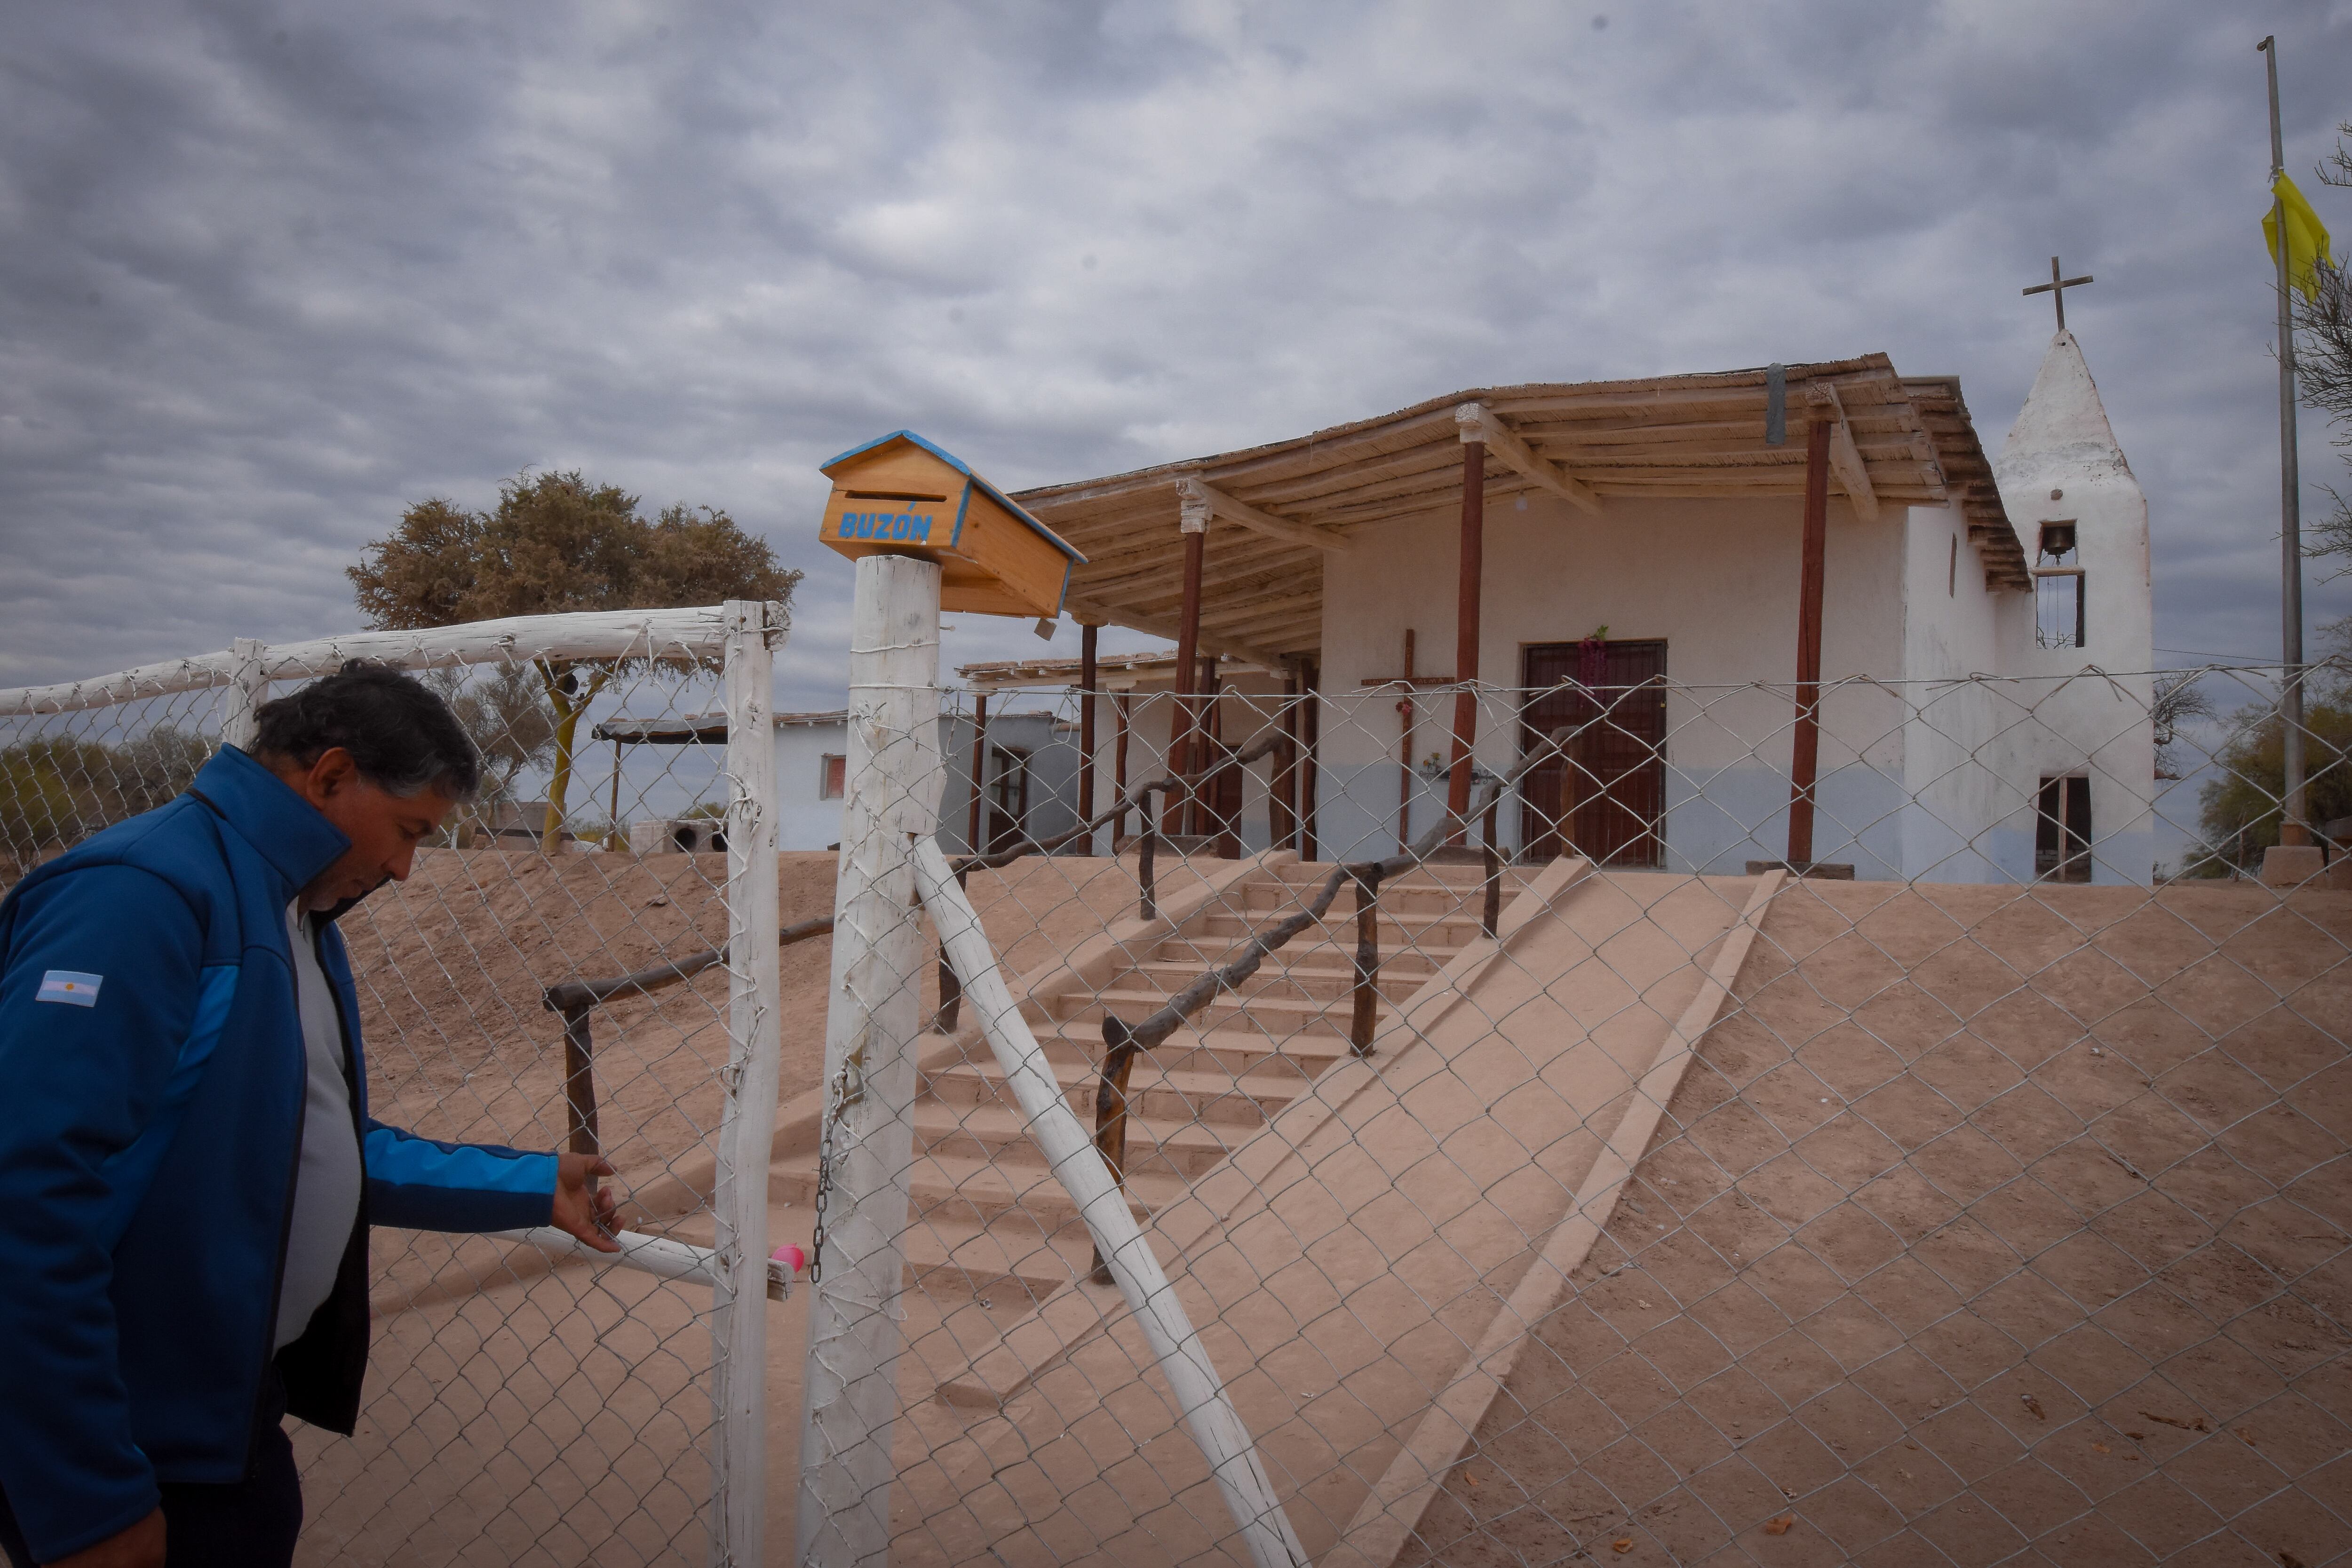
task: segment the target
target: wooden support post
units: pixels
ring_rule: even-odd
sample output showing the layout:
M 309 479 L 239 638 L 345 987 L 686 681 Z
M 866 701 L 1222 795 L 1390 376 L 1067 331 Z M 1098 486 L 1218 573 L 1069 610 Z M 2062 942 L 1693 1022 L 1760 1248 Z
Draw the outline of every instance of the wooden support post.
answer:
M 1106 1014 L 1102 1027 L 1106 1053 L 1096 1097 L 1095 1146 L 1115 1183 L 1123 1190 L 1131 1076 L 1135 1061 L 1141 1052 L 1124 1023 L 1115 1016 Z M 1090 1269 L 1092 1283 L 1109 1286 L 1116 1281 L 1098 1244 L 1094 1250 Z
M 857 559 L 848 668 L 847 756 L 823 1074 L 826 1194 L 814 1218 L 824 1227 L 809 1307 L 793 1563 L 878 1564 L 886 1562 L 892 1532 L 893 1432 L 899 1405 L 900 1326 L 919 1043 L 924 1026 L 919 979 L 926 954 L 913 863 L 919 846 L 932 853 L 942 781 L 937 689 L 941 565 L 912 557 L 877 554 Z M 764 1560 L 738 1556 L 728 1561 L 742 1568 Z M 776 937 L 769 936 L 765 957 L 776 962 Z M 757 742 L 773 754 L 764 726 Z M 765 1192 L 766 1143 L 759 1169 Z M 765 880 L 777 881 L 771 854 Z
M 1813 858 L 1815 795 L 1819 742 L 1819 685 L 1821 675 L 1827 497 L 1832 424 L 1827 408 L 1816 407 L 1809 430 L 1801 573 L 1795 714 L 1792 734 L 1791 786 L 1787 856 L 1792 873 L 1801 875 Z
M 1300 860 L 1312 863 L 1319 854 L 1319 664 L 1312 659 L 1304 663 L 1302 680 L 1304 685 L 1303 719 L 1305 753 L 1301 773 L 1304 797 L 1300 813 L 1301 827 Z
M 1168 832 L 1187 832 L 1194 794 L 1192 778 L 1193 713 L 1202 598 L 1202 572 L 1209 512 L 1205 503 L 1185 500 L 1179 523 L 1183 535 L 1184 561 L 1175 674 L 1175 709 L 1171 720 L 1169 770 L 1182 786 L 1164 803 L 1163 820 Z
M 984 801 L 987 712 L 987 693 L 974 695 L 973 734 L 969 763 L 971 784 L 965 832 L 966 854 L 978 855 L 987 851 L 981 838 L 987 816 Z M 961 987 L 942 946 L 937 958 L 939 1005 L 930 1026 L 935 1033 L 953 1035 L 960 1020 Z
M 1477 700 L 1473 686 L 1478 675 L 1483 555 L 1483 509 L 1486 450 L 1481 426 L 1467 424 L 1461 426 L 1463 457 L 1457 605 L 1457 649 L 1454 679 L 1462 687 L 1455 699 L 1453 730 L 1452 768 L 1447 798 L 1449 813 L 1459 819 L 1468 811 L 1472 779 L 1472 754 L 1475 738 Z M 1461 844 L 1465 825 L 1448 837 L 1448 844 Z
M 596 1097 L 593 1071 L 593 1044 L 587 1006 L 570 1008 L 563 1012 L 565 1069 L 564 1089 L 569 1122 L 569 1149 L 574 1152 L 595 1154 L 601 1153 Z
M 1191 771 L 1193 783 L 1190 833 L 1215 837 L 1220 840 L 1214 852 L 1224 858 L 1234 858 L 1223 841 L 1227 828 L 1208 793 L 1217 770 L 1222 741 L 1222 686 L 1216 655 L 1202 656 L 1194 684 L 1200 695 L 1200 711 L 1195 726 Z
M 746 1564 L 765 1562 L 768 1279 L 770 1169 L 780 1087 L 781 1010 L 779 817 L 772 705 L 774 652 L 783 642 L 788 623 L 781 605 L 733 599 L 724 604 L 725 682 L 729 737 L 725 754 L 727 862 L 729 1057 L 717 1144 L 712 1204 L 716 1275 L 713 1289 L 713 1561 Z
M 1142 830 L 1139 837 L 1138 875 L 1139 889 L 1139 917 L 1148 920 L 1156 916 L 1155 853 L 1159 834 L 1147 804 L 1141 810 Z
M 1295 667 L 1286 666 L 1278 723 L 1284 740 L 1277 752 L 1269 804 L 1270 848 L 1280 850 L 1294 847 L 1297 831 L 1297 719 L 1298 681 Z
M 1500 798 L 1499 794 L 1487 806 L 1484 815 L 1482 844 L 1485 877 L 1482 913 L 1482 931 L 1488 939 L 1497 936 L 1499 920 L 1502 863 L 1500 850 L 1496 841 Z
M 1376 883 L 1360 877 L 1355 882 L 1356 944 L 1349 1039 L 1351 1051 L 1357 1057 L 1370 1057 L 1377 1016 L 1380 957 L 1377 925 L 1378 909 Z
M 614 757 L 608 817 L 607 849 L 618 853 L 625 847 L 625 837 L 623 833 L 619 812 L 623 767 L 623 743 L 617 737 L 613 741 Z
M 937 979 L 939 1005 L 931 1025 L 934 1033 L 952 1036 L 959 1025 L 961 994 L 961 985 L 942 947 L 939 952 Z
M 1414 789 L 1413 748 L 1416 706 L 1412 683 L 1415 673 L 1415 631 L 1408 626 L 1404 631 L 1403 661 L 1404 693 L 1396 705 L 1401 720 L 1400 760 L 1401 763 L 1400 801 L 1396 833 L 1400 852 L 1411 842 L 1410 816 Z
M 1115 738 L 1114 748 L 1114 804 L 1125 799 L 1129 774 L 1129 747 L 1132 723 L 1132 690 L 1118 692 L 1114 699 Z M 1112 843 L 1115 851 L 1126 830 L 1126 816 L 1123 808 L 1111 825 Z
M 1080 823 L 1091 821 L 1095 814 L 1096 693 L 1098 677 L 1097 661 L 1098 626 L 1086 623 L 1081 628 L 1079 721 L 1078 805 L 1077 814 Z M 1096 851 L 1091 832 L 1082 838 L 1080 853 L 1091 857 Z
M 970 753 L 971 792 L 965 838 L 967 854 L 979 855 L 988 852 L 981 838 L 983 826 L 986 759 L 987 695 L 981 692 L 974 697 L 973 731 Z

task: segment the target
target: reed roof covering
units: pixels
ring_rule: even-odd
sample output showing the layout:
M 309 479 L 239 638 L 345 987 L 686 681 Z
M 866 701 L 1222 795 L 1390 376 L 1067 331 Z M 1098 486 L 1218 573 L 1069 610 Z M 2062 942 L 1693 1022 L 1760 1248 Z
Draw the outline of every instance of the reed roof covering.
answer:
M 1832 388 L 1887 526 L 1899 526 L 1899 507 L 1959 503 L 1991 589 L 2030 590 L 2027 553 L 2004 509 L 1955 376 L 1902 377 L 1882 353 L 1858 358 L 1786 366 L 1787 440 L 1767 445 L 1767 369 L 1576 384 L 1536 384 L 1462 390 L 1387 415 L 1267 445 L 1019 492 L 1016 500 L 1087 556 L 1073 574 L 1066 609 L 1076 617 L 1173 637 L 1181 605 L 1182 542 L 1177 522 L 1187 481 L 1217 503 L 1206 546 L 1201 647 L 1278 668 L 1286 658 L 1320 657 L 1324 553 L 1363 528 L 1412 519 L 1439 526 L 1458 516 L 1462 458 L 1456 409 L 1474 403 L 1608 517 L 1611 498 L 1801 498 L 1806 477 L 1806 425 L 1815 387 Z M 1562 491 L 1528 476 L 1489 439 L 1486 464 L 1488 503 Z

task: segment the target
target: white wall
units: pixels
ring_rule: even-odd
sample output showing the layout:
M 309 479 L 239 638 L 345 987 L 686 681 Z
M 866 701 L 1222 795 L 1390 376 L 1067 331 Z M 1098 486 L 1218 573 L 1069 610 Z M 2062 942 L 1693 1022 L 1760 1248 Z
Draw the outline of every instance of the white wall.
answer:
M 1787 692 L 1689 689 L 1794 680 L 1801 521 L 1800 499 L 1642 500 L 1611 497 L 1598 518 L 1548 498 L 1489 505 L 1485 531 L 1480 677 L 1501 689 L 1518 687 L 1526 644 L 1573 641 L 1606 624 L 1611 639 L 1665 638 L 1672 693 L 1667 717 L 1669 865 L 1737 871 L 1746 859 L 1784 854 L 1792 707 Z M 1357 551 L 1325 561 L 1323 839 L 1327 857 L 1384 853 L 1394 847 L 1399 776 L 1397 693 L 1358 694 L 1363 682 L 1401 672 L 1403 628 L 1415 629 L 1419 671 L 1453 674 L 1459 533 L 1449 520 L 1420 520 L 1359 531 Z M 1851 686 L 1825 697 L 1815 858 L 1859 862 L 1865 874 L 1893 875 L 1900 862 L 1901 705 L 1883 690 Z M 1904 661 L 1902 604 L 1906 537 L 1900 517 L 1863 524 L 1836 496 L 1830 506 L 1825 567 L 1824 677 L 1899 678 Z M 1475 755 L 1481 767 L 1505 772 L 1517 758 L 1517 699 L 1499 693 L 1484 703 Z M 1415 755 L 1450 749 L 1451 698 L 1421 700 Z M 1516 809 L 1506 807 L 1505 837 L 1516 837 Z
M 1986 587 L 1982 553 L 1968 541 L 1965 512 L 1957 506 L 1908 508 L 1906 524 L 1905 742 L 1902 871 L 1906 878 L 1968 882 L 2016 880 L 2016 868 L 2005 863 L 1990 830 L 2032 800 L 2018 791 L 2014 767 L 1996 742 L 2005 725 L 2015 721 L 2014 703 L 1969 677 L 1998 671 L 2015 603 L 2030 603 L 2031 595 Z M 2032 874 L 2030 843 L 2023 874 Z
M 821 850 L 841 839 L 844 802 L 821 799 L 824 754 L 846 754 L 846 722 L 780 726 L 776 732 L 777 781 L 781 805 L 779 847 L 791 850 Z
M 2055 336 L 2032 391 L 1995 467 L 2003 502 L 2032 554 L 2043 521 L 2074 521 L 2085 584 L 2085 647 L 2045 649 L 2036 647 L 2030 595 L 2004 603 L 2000 642 L 2005 673 L 2039 678 L 2032 712 L 2003 724 L 1999 739 L 2021 785 L 2030 788 L 2042 776 L 2084 773 L 2091 779 L 2095 882 L 2149 884 L 2155 854 L 2152 616 L 2147 510 L 2145 496 L 2115 439 L 2072 334 Z M 1999 830 L 2002 861 L 2031 877 L 2034 816 L 2030 804 L 2008 816 Z

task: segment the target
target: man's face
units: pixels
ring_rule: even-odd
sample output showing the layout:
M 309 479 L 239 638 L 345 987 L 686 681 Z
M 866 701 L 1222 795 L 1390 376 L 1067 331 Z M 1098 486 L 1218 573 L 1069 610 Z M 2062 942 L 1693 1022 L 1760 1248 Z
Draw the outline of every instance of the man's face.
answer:
M 349 752 L 338 747 L 327 750 L 307 771 L 291 763 L 272 763 L 273 771 L 351 840 L 351 847 L 300 891 L 304 910 L 325 910 L 371 891 L 386 880 L 404 880 L 410 873 L 417 844 L 439 828 L 457 802 L 430 785 L 414 796 L 396 796 L 362 779 Z

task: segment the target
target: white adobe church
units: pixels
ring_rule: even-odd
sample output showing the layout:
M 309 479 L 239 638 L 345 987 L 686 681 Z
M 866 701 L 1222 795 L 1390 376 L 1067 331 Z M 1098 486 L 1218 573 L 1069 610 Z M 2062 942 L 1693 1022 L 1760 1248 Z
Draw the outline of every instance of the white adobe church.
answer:
M 1285 442 L 1022 492 L 1017 502 L 1079 550 L 1064 611 L 1087 626 L 1117 625 L 1190 644 L 1195 656 L 980 665 L 961 672 L 972 692 L 1055 691 L 1066 721 L 1090 705 L 1093 762 L 1057 791 L 1030 789 L 1034 746 L 987 753 L 991 801 L 1027 800 L 1025 831 L 1043 838 L 1165 767 L 1171 734 L 1209 730 L 1210 800 L 1179 828 L 1230 851 L 1281 841 L 1321 860 L 1382 855 L 1438 818 L 1453 775 L 1456 678 L 1480 683 L 1467 752 L 1483 773 L 1507 772 L 1538 733 L 1581 721 L 1568 764 L 1539 767 L 1497 824 L 1499 840 L 1524 858 L 1575 850 L 1612 867 L 1738 873 L 1749 860 L 1798 859 L 1873 879 L 2147 883 L 2154 860 L 2149 555 L 2146 506 L 2074 336 L 2061 328 L 1997 461 L 1988 461 L 1955 377 L 1900 375 L 1885 357 L 1639 380 L 1474 389 Z M 1811 854 L 1791 847 L 1792 770 L 1801 772 L 1791 691 L 1807 631 L 1817 639 L 1820 687 Z M 1286 713 L 1298 766 L 1214 767 Z M 1803 593 L 1809 503 L 1819 540 L 1818 601 Z M 953 837 L 971 762 L 963 755 L 941 812 Z M 1080 725 L 1065 721 L 1054 743 L 1078 746 Z M 1072 705 L 1072 688 L 1108 694 Z

